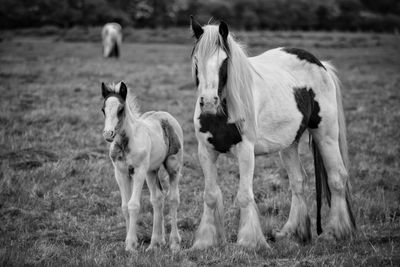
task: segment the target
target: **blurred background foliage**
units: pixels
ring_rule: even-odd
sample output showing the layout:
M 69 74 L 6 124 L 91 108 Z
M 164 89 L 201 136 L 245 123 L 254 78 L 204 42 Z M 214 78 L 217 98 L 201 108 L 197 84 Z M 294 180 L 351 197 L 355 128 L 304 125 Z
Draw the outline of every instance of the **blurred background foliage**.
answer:
M 223 19 L 237 29 L 246 30 L 268 29 L 275 30 L 334 30 L 357 31 L 397 31 L 400 27 L 400 1 L 396 0 L 268 0 L 0 0 L 0 25 L 1 29 L 36 27 L 51 25 L 67 28 L 75 26 L 92 26 L 101 25 L 110 21 L 116 21 L 125 26 L 159 28 L 188 26 L 189 15 L 194 14 L 201 23 L 206 23 L 212 18 L 216 20 Z

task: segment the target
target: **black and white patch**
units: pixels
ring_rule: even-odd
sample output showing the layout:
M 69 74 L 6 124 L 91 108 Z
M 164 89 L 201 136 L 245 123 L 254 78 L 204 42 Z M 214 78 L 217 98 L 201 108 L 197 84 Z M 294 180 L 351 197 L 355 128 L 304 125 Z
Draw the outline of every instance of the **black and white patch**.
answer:
M 325 66 L 312 54 L 305 50 L 297 48 L 283 48 L 282 50 L 286 52 L 287 53 L 295 55 L 300 59 L 298 60 L 304 60 L 312 64 L 315 64 L 325 69 L 326 70 Z
M 319 116 L 320 108 L 319 103 L 315 99 L 315 92 L 310 88 L 301 87 L 303 88 L 294 88 L 293 91 L 297 107 L 303 116 L 301 123 L 294 140 L 298 142 L 306 129 L 309 128 L 313 129 L 317 128 L 322 118 Z
M 116 140 L 111 150 L 110 151 L 110 156 L 113 162 L 119 161 L 123 161 L 123 163 L 126 159 L 126 155 L 129 154 L 130 150 L 128 145 L 129 143 L 129 138 L 123 130 L 120 135 L 116 137 Z
M 238 128 L 235 123 L 228 123 L 227 109 L 225 101 L 223 101 L 223 108 L 225 112 L 214 114 L 200 114 L 199 119 L 201 128 L 198 130 L 203 133 L 207 133 L 209 132 L 212 136 L 207 139 L 209 143 L 213 145 L 215 150 L 219 152 L 224 153 L 228 152 L 232 146 L 237 144 L 242 141 L 242 137 Z
M 168 148 L 167 156 L 173 155 L 177 153 L 181 148 L 181 144 L 179 139 L 174 129 L 171 125 L 167 119 L 162 119 L 160 122 L 163 130 L 165 143 Z

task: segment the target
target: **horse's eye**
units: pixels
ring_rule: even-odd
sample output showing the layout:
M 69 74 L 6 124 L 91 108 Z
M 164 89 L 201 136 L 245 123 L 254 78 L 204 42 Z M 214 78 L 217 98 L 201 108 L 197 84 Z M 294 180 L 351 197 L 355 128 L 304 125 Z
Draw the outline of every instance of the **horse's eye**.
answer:
M 121 116 L 124 110 L 124 107 L 120 107 L 122 108 L 119 108 L 117 115 L 118 113 L 118 116 Z

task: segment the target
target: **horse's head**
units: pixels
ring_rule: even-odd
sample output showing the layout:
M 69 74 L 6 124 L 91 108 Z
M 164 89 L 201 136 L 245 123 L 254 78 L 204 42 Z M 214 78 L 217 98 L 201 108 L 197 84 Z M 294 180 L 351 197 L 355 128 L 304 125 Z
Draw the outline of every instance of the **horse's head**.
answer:
M 105 118 L 105 124 L 104 128 L 103 135 L 106 141 L 111 142 L 113 141 L 115 136 L 121 128 L 123 121 L 125 104 L 126 100 L 127 93 L 127 89 L 126 85 L 122 82 L 118 83 L 120 84 L 106 86 L 103 82 L 102 85 L 102 95 L 104 99 L 104 102 L 102 110 Z
M 207 25 L 203 27 L 191 17 L 191 26 L 193 34 L 196 39 L 196 44 L 193 50 L 192 59 L 192 64 L 194 78 L 198 89 L 198 103 L 200 106 L 202 113 L 216 114 L 221 102 L 221 98 L 224 98 L 224 93 L 223 89 L 226 85 L 227 79 L 229 53 L 228 38 L 229 31 L 226 23 L 222 22 L 218 25 Z

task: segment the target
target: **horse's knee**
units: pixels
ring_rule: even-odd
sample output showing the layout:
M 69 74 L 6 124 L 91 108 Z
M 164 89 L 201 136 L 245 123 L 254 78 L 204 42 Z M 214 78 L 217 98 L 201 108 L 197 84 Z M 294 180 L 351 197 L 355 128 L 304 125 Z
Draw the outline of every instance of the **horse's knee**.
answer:
M 221 193 L 219 190 L 220 189 L 208 189 L 210 190 L 205 190 L 203 197 L 204 201 L 207 205 L 207 206 L 211 208 L 215 208 L 216 204 L 217 204 L 218 198 Z
M 154 207 L 161 207 L 164 199 L 163 196 L 163 194 L 159 191 L 157 190 L 155 194 L 154 194 L 150 197 L 150 201 Z
M 140 208 L 140 202 L 136 202 L 130 201 L 128 204 L 128 211 L 131 215 L 131 213 L 135 213 L 139 212 Z
M 340 194 L 344 194 L 346 187 L 347 180 L 348 178 L 348 174 L 346 170 L 342 170 L 338 169 L 339 170 L 331 171 L 328 175 L 328 183 L 330 190 L 334 193 Z
M 237 194 L 236 199 L 236 200 L 239 206 L 239 207 L 243 208 L 248 206 L 252 201 L 253 200 L 253 196 L 252 196 L 251 192 L 247 192 L 246 190 L 240 189 L 239 190 Z
M 121 207 L 122 212 L 124 216 L 127 216 L 128 214 L 128 205 L 126 204 L 122 204 Z

